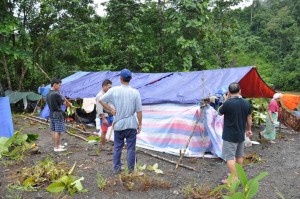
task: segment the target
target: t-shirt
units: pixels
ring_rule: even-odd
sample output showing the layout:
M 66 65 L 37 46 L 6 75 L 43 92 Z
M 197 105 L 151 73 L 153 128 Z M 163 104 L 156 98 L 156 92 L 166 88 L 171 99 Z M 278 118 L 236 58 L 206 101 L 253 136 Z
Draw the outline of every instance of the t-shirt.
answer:
M 142 111 L 142 106 L 140 94 L 138 91 L 130 86 L 125 85 L 121 85 L 121 86 L 114 87 L 108 90 L 100 99 L 107 103 L 111 103 L 115 108 L 116 112 L 116 115 L 114 121 L 114 129 L 118 131 L 128 129 L 137 129 L 138 125 L 138 121 L 134 113 Z
M 104 108 L 99 102 L 100 98 L 105 94 L 102 90 L 96 95 L 96 110 L 98 115 L 103 114 L 104 116 L 105 117 L 112 116 L 112 115 L 108 110 L 104 109 Z M 112 108 L 114 108 L 114 106 L 110 103 L 107 104 Z
M 236 143 L 243 142 L 245 139 L 245 130 L 247 121 L 247 117 L 251 114 L 251 108 L 250 103 L 242 98 L 237 97 L 233 97 L 228 100 L 220 107 L 219 112 L 222 115 L 224 115 L 224 126 L 223 130 L 222 139 L 226 141 Z
M 50 116 L 48 117 L 53 118 L 53 112 L 62 112 L 61 106 L 64 102 L 64 98 L 63 97 L 59 92 L 58 90 L 50 90 L 48 94 L 46 96 L 46 101 L 49 107 L 50 112 Z

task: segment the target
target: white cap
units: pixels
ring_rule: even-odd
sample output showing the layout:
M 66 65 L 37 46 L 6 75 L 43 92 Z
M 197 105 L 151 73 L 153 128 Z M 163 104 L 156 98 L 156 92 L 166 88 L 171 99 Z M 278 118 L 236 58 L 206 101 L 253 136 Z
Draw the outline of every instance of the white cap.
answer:
M 280 93 L 276 93 L 273 95 L 273 99 L 278 99 L 282 97 L 282 94 Z

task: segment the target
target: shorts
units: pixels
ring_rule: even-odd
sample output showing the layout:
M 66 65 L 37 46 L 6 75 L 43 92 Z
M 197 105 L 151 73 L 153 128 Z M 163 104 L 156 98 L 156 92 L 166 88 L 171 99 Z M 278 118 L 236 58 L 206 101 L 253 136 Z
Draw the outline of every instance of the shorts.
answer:
M 235 143 L 226 141 L 223 140 L 222 153 L 222 158 L 226 161 L 231 160 L 235 160 L 235 158 L 243 157 L 244 155 L 244 141 L 239 143 Z
M 113 116 L 109 116 L 107 117 L 106 118 L 108 123 L 107 124 L 107 125 L 102 124 L 102 117 L 100 120 L 101 131 L 103 132 L 107 132 L 108 128 L 108 127 L 112 126 L 113 120 L 114 119 Z
M 64 120 L 53 118 L 51 118 L 50 121 L 50 127 L 51 131 L 57 132 L 59 133 L 63 133 L 67 130 L 66 129 L 65 125 Z

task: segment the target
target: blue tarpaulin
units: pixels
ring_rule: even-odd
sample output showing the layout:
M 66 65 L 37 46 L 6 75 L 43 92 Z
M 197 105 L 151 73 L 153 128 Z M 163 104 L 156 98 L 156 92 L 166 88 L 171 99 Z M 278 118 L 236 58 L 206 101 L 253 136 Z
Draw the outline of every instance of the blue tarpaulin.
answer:
M 73 80 L 77 79 L 90 73 L 91 72 L 84 72 L 80 71 L 78 72 L 77 72 L 63 79 L 62 80 L 62 84 L 65 84 Z M 43 90 L 41 94 L 45 97 L 51 88 L 51 86 L 49 83 Z
M 9 138 L 13 136 L 14 132 L 12 117 L 10 106 L 9 98 L 7 97 L 0 97 L 0 137 L 5 137 Z
M 173 103 L 188 104 L 198 103 L 201 99 L 214 95 L 221 90 L 227 89 L 229 84 L 233 82 L 240 82 L 243 78 L 242 90 L 242 94 L 245 94 L 245 97 L 272 97 L 274 91 L 267 86 L 259 76 L 255 68 L 251 66 L 246 67 L 230 68 L 222 69 L 188 72 L 153 73 L 133 73 L 133 78 L 130 83 L 131 87 L 138 89 L 141 95 L 143 104 Z M 91 72 L 85 75 L 63 84 L 61 88 L 61 93 L 65 96 L 72 99 L 81 98 L 88 98 L 95 97 L 102 87 L 102 83 L 105 79 L 109 79 L 113 82 L 113 86 L 117 86 L 120 85 L 119 72 L 103 71 L 105 72 Z M 244 77 L 249 76 L 248 79 Z

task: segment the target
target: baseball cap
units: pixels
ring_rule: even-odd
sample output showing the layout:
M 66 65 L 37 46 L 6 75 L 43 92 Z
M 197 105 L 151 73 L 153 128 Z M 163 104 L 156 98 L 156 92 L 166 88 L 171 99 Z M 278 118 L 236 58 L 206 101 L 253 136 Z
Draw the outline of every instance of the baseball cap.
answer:
M 132 75 L 131 71 L 127 69 L 123 69 L 120 73 L 120 76 L 124 78 L 128 78 L 133 76 Z

